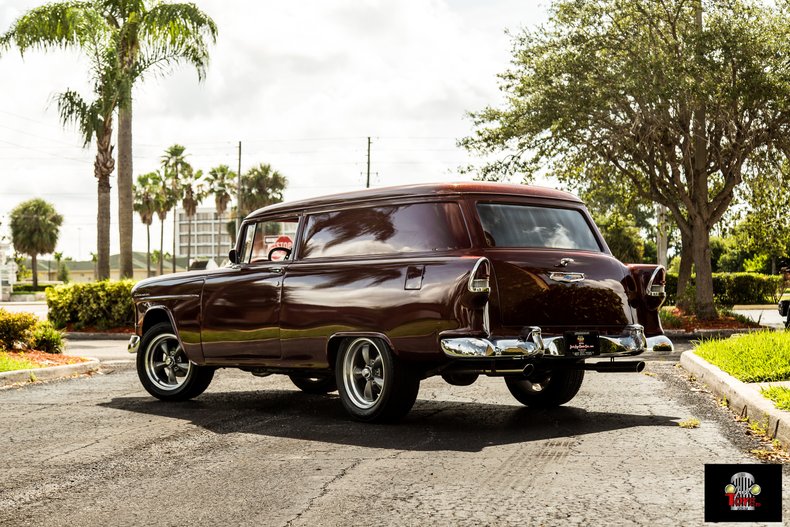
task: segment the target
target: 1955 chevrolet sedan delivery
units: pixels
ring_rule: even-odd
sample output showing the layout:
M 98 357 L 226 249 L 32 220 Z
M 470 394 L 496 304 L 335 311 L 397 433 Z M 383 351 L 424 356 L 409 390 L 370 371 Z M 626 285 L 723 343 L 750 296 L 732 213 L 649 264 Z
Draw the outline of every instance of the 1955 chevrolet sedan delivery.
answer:
M 661 328 L 657 312 L 665 298 L 665 269 L 655 265 L 625 265 L 614 259 L 581 200 L 570 194 L 546 188 L 488 183 L 465 183 L 405 186 L 362 191 L 270 206 L 252 213 L 243 222 L 229 266 L 205 272 L 189 272 L 143 280 L 133 290 L 137 330 L 128 347 L 136 355 L 138 375 L 147 392 L 162 400 L 184 400 L 200 395 L 210 384 L 216 368 L 238 368 L 256 375 L 285 374 L 302 390 L 318 394 L 338 390 L 343 406 L 354 418 L 365 421 L 395 420 L 406 414 L 415 402 L 421 380 L 438 374 L 453 385 L 470 385 L 481 375 L 502 377 L 515 399 L 528 406 L 549 407 L 569 402 L 578 392 L 586 369 L 601 372 L 639 372 L 645 364 L 637 360 L 615 360 L 655 348 L 673 349 Z

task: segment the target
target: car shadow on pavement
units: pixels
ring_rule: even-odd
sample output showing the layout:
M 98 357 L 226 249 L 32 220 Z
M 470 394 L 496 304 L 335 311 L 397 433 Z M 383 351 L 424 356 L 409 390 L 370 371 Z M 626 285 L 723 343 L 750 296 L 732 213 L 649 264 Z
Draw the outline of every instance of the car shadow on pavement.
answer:
M 195 400 L 184 402 L 161 402 L 149 397 L 118 397 L 100 405 L 107 408 L 187 421 L 194 425 L 219 434 L 242 433 L 375 448 L 422 451 L 446 450 L 475 452 L 489 446 L 528 442 L 642 427 L 676 427 L 680 417 L 587 411 L 582 408 L 567 406 L 546 410 L 538 410 L 520 406 L 466 402 L 418 400 L 411 412 L 396 424 L 367 424 L 354 421 L 345 413 L 337 396 L 316 396 L 294 391 L 273 390 L 229 393 L 207 393 Z

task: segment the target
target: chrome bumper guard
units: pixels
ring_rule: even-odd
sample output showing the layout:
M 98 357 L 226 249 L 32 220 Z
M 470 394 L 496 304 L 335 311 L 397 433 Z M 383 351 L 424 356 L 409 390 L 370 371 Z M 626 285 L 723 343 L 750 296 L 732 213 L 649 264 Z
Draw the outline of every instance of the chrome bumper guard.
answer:
M 544 356 L 565 357 L 567 348 L 564 336 L 543 337 L 540 327 L 529 327 L 524 338 L 514 339 L 455 338 L 440 340 L 444 355 L 453 358 L 537 357 Z M 594 355 L 597 357 L 638 355 L 647 350 L 666 351 L 675 351 L 672 343 L 665 335 L 645 337 L 643 325 L 627 325 L 622 334 L 618 336 L 600 336 L 600 355 Z
M 127 346 L 127 351 L 132 354 L 137 353 L 140 343 L 140 337 L 136 335 L 132 335 Z

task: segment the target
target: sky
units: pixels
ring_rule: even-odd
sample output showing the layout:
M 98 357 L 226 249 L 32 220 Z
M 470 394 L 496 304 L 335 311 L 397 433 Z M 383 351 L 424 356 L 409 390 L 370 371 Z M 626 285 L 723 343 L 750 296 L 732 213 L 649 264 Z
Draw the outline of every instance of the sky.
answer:
M 314 0 L 287 2 L 252 0 L 195 0 L 195 4 L 215 20 L 219 32 L 205 81 L 200 83 L 193 68 L 178 65 L 169 76 L 147 76 L 134 90 L 133 159 L 135 176 L 158 169 L 164 149 L 175 143 L 185 145 L 189 163 L 205 171 L 220 164 L 238 165 L 238 141 L 242 141 L 241 170 L 266 162 L 288 178 L 285 201 L 363 188 L 366 182 L 367 137 L 371 138 L 371 186 L 471 179 L 457 169 L 474 161 L 455 141 L 472 133 L 472 123 L 465 113 L 501 103 L 497 75 L 508 68 L 512 42 L 505 30 L 515 33 L 546 21 L 548 2 L 515 0 Z M 96 181 L 93 175 L 94 144 L 85 149 L 75 127 L 60 124 L 53 96 L 70 88 L 90 96 L 88 62 L 76 52 L 59 50 L 21 54 L 13 49 L 0 55 L 0 236 L 8 234 L 8 216 L 14 205 L 37 196 L 51 202 L 65 218 L 56 250 L 76 259 L 89 259 L 96 246 Z M 0 32 L 5 32 L 22 13 L 45 2 L 26 0 L 0 1 Z M 115 178 L 113 174 L 111 254 L 119 251 Z M 134 250 L 146 251 L 145 228 L 135 215 Z M 165 248 L 172 245 L 172 223 L 165 224 Z M 158 228 L 152 228 L 152 247 L 158 247 Z M 213 207 L 211 197 L 203 206 Z

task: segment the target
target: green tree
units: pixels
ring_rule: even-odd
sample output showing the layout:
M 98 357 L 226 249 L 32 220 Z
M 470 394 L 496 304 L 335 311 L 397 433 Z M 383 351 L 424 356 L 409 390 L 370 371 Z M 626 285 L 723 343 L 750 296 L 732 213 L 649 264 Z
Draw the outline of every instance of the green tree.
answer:
M 562 179 L 594 178 L 601 166 L 614 170 L 642 197 L 668 207 L 682 235 L 681 288 L 689 280 L 692 261 L 696 268 L 696 307 L 701 318 L 715 318 L 709 240 L 709 232 L 729 207 L 746 164 L 753 161 L 757 152 L 772 150 L 790 151 L 790 74 L 787 61 L 790 21 L 788 9 L 758 0 L 665 0 L 657 2 L 554 0 L 549 23 L 535 30 L 526 30 L 514 38 L 513 66 L 501 76 L 506 100 L 503 108 L 489 107 L 473 115 L 476 134 L 461 141 L 470 151 L 499 158 L 479 169 L 481 178 L 496 179 L 504 174 L 523 173 L 529 178 L 540 167 L 547 167 Z
M 283 201 L 283 192 L 288 183 L 286 178 L 268 164 L 261 163 L 247 171 L 242 177 L 241 206 L 242 218 L 259 208 Z
M 611 214 L 605 217 L 596 218 L 596 222 L 603 236 L 613 255 L 619 260 L 625 263 L 640 263 L 644 261 L 645 251 L 645 244 L 643 238 L 631 217 L 623 216 L 620 214 Z
M 31 48 L 74 48 L 82 50 L 90 59 L 100 61 L 101 66 L 92 68 L 97 84 L 111 86 L 117 95 L 118 123 L 118 177 L 119 221 L 121 256 L 121 277 L 132 277 L 133 172 L 132 157 L 132 88 L 146 73 L 165 74 L 176 64 L 185 63 L 195 66 L 200 80 L 204 78 L 208 60 L 208 44 L 216 41 L 217 30 L 213 20 L 191 3 L 166 3 L 149 0 L 87 0 L 56 2 L 32 9 L 16 21 L 8 31 L 0 37 L 0 48 L 16 43 L 22 53 Z
M 51 204 L 41 199 L 37 198 L 20 203 L 12 210 L 10 216 L 10 226 L 13 243 L 16 251 L 30 255 L 33 274 L 33 286 L 38 287 L 38 280 L 37 255 L 50 253 L 54 251 L 58 239 L 60 227 L 64 219 Z
M 237 174 L 231 170 L 224 164 L 210 169 L 206 177 L 207 191 L 214 196 L 218 227 L 217 245 L 214 253 L 221 259 L 222 254 L 221 250 L 222 224 L 222 219 L 228 208 L 232 195 L 236 190 L 236 186 Z
M 777 274 L 777 260 L 790 255 L 790 164 L 785 160 L 780 164 L 771 166 L 767 164 L 763 165 L 763 169 L 746 173 L 744 177 L 746 184 L 739 187 L 738 192 L 739 201 L 746 205 L 739 214 L 740 220 L 736 228 L 736 234 L 745 250 L 764 255 L 770 263 L 771 274 Z
M 169 187 L 169 196 L 173 201 L 171 208 L 174 211 L 173 216 L 173 255 L 177 254 L 177 243 L 179 234 L 177 230 L 178 221 L 177 206 L 178 201 L 183 199 L 183 187 L 181 183 L 181 178 L 184 174 L 193 170 L 192 166 L 186 161 L 185 147 L 179 144 L 175 144 L 166 149 L 165 153 L 161 158 L 162 173 L 164 180 L 164 185 Z M 172 259 L 172 272 L 176 273 L 176 258 Z
M 241 205 L 232 209 L 233 215 L 243 218 L 255 210 L 272 204 L 282 202 L 283 198 L 283 192 L 288 183 L 287 178 L 272 168 L 270 164 L 261 163 L 243 174 L 241 180 Z M 235 221 L 231 221 L 226 224 L 229 233 L 234 240 L 237 226 Z
M 158 189 L 155 185 L 159 184 L 158 175 L 156 172 L 146 174 L 138 175 L 137 182 L 134 188 L 134 209 L 139 215 L 142 223 L 146 226 L 147 236 L 147 276 L 151 277 L 151 256 L 150 227 L 157 210 L 157 201 L 156 203 Z

